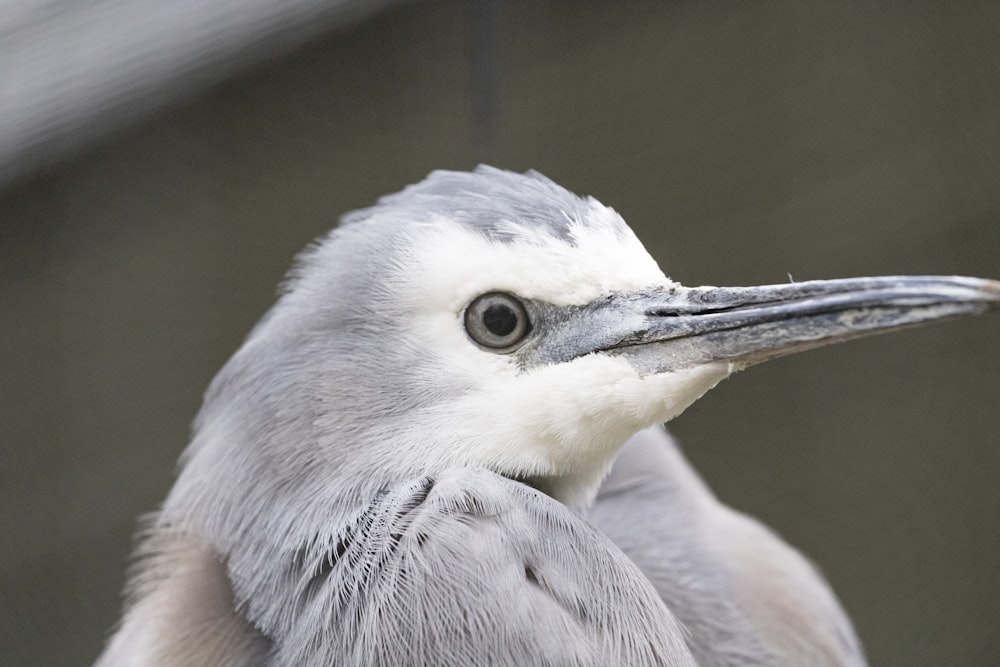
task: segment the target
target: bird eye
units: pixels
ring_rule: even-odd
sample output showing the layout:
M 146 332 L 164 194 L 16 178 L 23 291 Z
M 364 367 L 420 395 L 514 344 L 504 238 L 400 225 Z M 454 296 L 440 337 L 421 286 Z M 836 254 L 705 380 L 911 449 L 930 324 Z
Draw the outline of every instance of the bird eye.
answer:
M 501 351 L 506 351 L 521 342 L 532 329 L 525 306 L 513 296 L 498 292 L 492 292 L 480 296 L 473 300 L 466 309 L 464 319 L 466 329 L 470 337 L 477 343 L 485 347 Z

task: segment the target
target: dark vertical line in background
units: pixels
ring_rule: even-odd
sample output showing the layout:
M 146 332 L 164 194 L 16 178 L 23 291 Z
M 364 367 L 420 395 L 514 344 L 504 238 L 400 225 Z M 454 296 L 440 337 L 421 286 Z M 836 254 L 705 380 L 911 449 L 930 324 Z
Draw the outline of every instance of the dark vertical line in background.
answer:
M 470 84 L 473 142 L 476 159 L 491 162 L 496 155 L 497 143 L 497 131 L 501 100 L 502 55 L 500 38 L 503 0 L 469 0 L 469 40 Z

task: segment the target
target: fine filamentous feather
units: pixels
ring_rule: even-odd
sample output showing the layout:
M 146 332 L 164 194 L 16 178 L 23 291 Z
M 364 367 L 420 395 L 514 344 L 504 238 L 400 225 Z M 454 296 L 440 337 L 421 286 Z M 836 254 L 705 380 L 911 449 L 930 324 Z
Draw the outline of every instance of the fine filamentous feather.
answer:
M 864 665 L 864 657 L 848 619 L 814 568 L 756 521 L 720 504 L 659 426 L 638 433 L 625 445 L 586 520 L 537 491 L 483 470 L 458 469 L 401 483 L 382 493 L 352 519 L 290 552 L 283 577 L 294 599 L 272 598 L 271 605 L 295 610 L 281 636 L 264 636 L 235 611 L 224 564 L 195 539 L 166 532 L 150 541 L 139 582 L 141 602 L 130 612 L 125 624 L 145 626 L 128 645 L 112 645 L 101 665 L 487 665 L 699 665 L 703 667 L 743 667 L 771 665 Z M 135 662 L 138 653 L 149 654 L 149 662 Z
M 274 665 L 364 665 L 397 666 L 540 665 L 579 666 L 638 665 L 680 667 L 694 665 L 679 627 L 649 582 L 607 538 L 563 505 L 530 488 L 481 469 L 452 469 L 439 475 L 407 481 L 380 494 L 353 521 L 335 533 L 320 535 L 289 563 L 294 570 L 295 612 L 286 635 L 275 638 Z
M 261 573 L 231 572 L 192 538 L 165 532 L 150 538 L 144 573 L 136 582 L 140 599 L 125 619 L 125 629 L 98 665 L 212 665 L 441 667 L 538 665 L 574 667 L 638 666 L 695 667 L 682 630 L 646 577 L 613 543 L 579 515 L 534 489 L 484 470 L 461 468 L 400 483 L 380 493 L 351 520 L 322 532 L 278 560 L 283 570 L 271 574 L 285 586 L 262 603 L 272 609 L 255 611 L 258 618 L 281 618 L 274 627 L 255 628 L 236 611 L 228 576 L 260 578 Z

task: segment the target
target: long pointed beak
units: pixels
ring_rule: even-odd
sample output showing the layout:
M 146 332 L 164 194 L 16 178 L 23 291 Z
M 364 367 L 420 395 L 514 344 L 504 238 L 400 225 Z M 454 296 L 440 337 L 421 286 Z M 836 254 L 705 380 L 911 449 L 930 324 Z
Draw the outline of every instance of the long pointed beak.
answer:
M 989 310 L 1000 309 L 1000 281 L 961 277 L 929 276 L 896 276 L 817 281 L 752 287 L 668 287 L 640 293 L 616 295 L 584 307 L 579 315 L 588 322 L 589 333 L 574 345 L 579 353 L 598 352 L 623 356 L 642 373 L 667 372 L 711 362 L 730 362 L 735 370 L 795 352 L 870 335 L 941 320 L 980 314 Z

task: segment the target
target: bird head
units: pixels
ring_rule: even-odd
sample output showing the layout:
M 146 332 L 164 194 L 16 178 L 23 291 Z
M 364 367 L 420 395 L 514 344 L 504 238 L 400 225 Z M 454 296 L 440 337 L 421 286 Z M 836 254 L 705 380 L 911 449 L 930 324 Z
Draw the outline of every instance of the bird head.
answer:
M 218 525 L 278 508 L 299 512 L 304 498 L 325 509 L 338 502 L 359 502 L 393 481 L 458 466 L 481 467 L 529 484 L 571 506 L 586 506 L 623 443 L 641 428 L 673 418 L 732 372 L 787 353 L 924 322 L 977 313 L 1000 305 L 1000 283 L 966 278 L 918 277 L 867 278 L 738 288 L 687 288 L 667 278 L 618 214 L 591 198 L 580 198 L 537 173 L 517 174 L 481 166 L 473 173 L 433 172 L 426 180 L 345 217 L 339 227 L 301 254 L 280 298 L 211 385 L 169 506 L 210 507 Z

